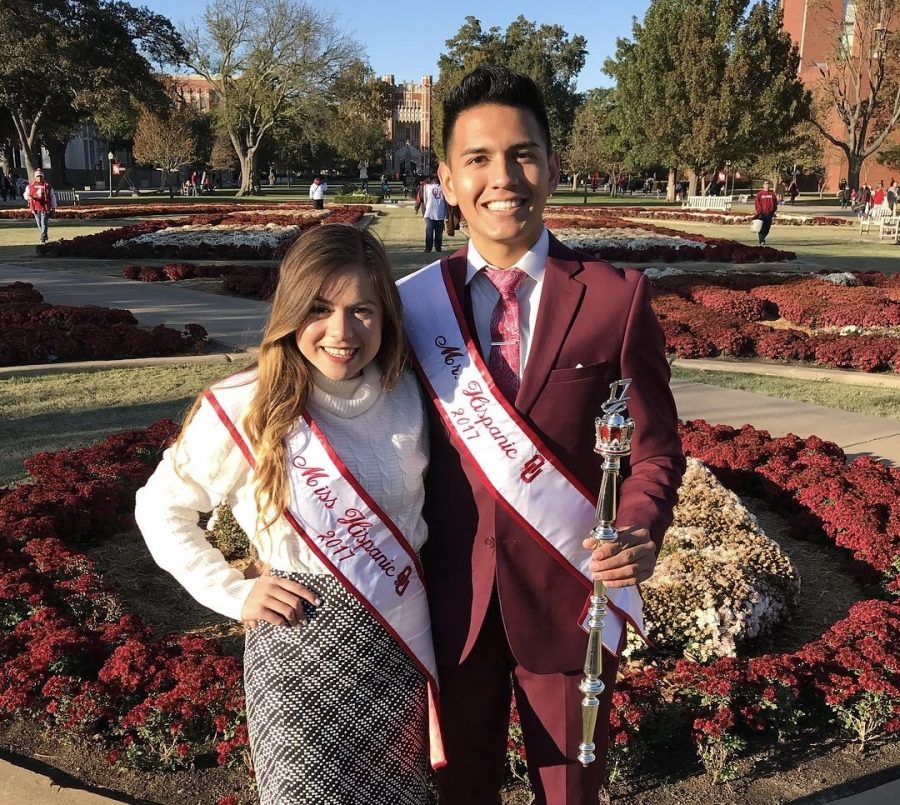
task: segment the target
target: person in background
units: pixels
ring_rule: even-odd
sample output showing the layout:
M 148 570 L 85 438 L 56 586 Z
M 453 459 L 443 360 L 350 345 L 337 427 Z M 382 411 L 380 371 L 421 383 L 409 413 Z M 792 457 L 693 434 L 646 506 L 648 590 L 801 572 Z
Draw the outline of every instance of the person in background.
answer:
M 430 253 L 433 247 L 436 252 L 442 252 L 442 239 L 447 209 L 440 181 L 436 175 L 432 174 L 422 190 L 424 210 L 425 228 L 425 252 Z
M 759 245 L 766 245 L 766 240 L 772 225 L 778 206 L 778 197 L 771 187 L 771 181 L 765 180 L 763 184 L 763 189 L 758 192 L 755 197 L 755 204 L 756 218 L 762 221 L 762 227 L 758 234 Z
M 327 184 L 321 177 L 317 176 L 313 181 L 310 187 L 309 194 L 309 198 L 313 200 L 314 209 L 324 209 L 324 200 L 327 189 Z
M 790 184 L 788 189 L 789 203 L 794 206 L 797 197 L 799 194 L 799 190 L 797 181 L 796 177 L 793 177 Z
M 33 214 L 40 233 L 40 240 L 42 244 L 48 242 L 48 222 L 57 207 L 56 195 L 51 185 L 45 181 L 43 170 L 39 168 L 35 171 L 33 181 L 26 185 L 23 196 Z
M 886 192 L 886 202 L 893 214 L 895 207 L 898 197 L 898 185 L 895 179 L 892 177 L 888 188 Z

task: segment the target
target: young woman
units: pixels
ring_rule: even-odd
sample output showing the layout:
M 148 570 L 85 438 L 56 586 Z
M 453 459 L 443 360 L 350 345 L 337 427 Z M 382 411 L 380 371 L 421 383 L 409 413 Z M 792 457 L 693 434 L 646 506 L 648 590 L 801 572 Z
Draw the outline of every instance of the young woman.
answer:
M 245 685 L 252 756 L 262 805 L 422 804 L 427 801 L 429 730 L 433 765 L 442 763 L 434 706 L 434 663 L 427 606 L 417 554 L 427 535 L 421 514 L 427 451 L 422 402 L 417 383 L 408 371 L 399 300 L 384 249 L 374 236 L 345 225 L 324 225 L 305 234 L 286 255 L 256 366 L 212 386 L 198 398 L 177 440 L 137 498 L 136 518 L 155 560 L 204 605 L 246 624 Z M 259 578 L 245 579 L 205 539 L 197 518 L 224 500 L 255 545 L 268 570 Z

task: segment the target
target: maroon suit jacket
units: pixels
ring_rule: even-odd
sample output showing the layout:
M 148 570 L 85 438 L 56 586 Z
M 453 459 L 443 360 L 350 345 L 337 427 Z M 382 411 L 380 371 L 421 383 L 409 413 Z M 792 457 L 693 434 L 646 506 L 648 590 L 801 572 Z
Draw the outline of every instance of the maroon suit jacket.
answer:
M 680 444 L 662 332 L 650 306 L 650 284 L 639 272 L 622 270 L 567 249 L 552 236 L 536 326 L 515 407 L 568 469 L 594 493 L 599 489 L 602 459 L 594 452 L 594 420 L 608 396 L 611 381 L 631 377 L 629 413 L 636 423 L 630 460 L 624 461 L 617 524 L 648 527 L 657 546 L 671 521 L 676 492 L 685 464 Z M 534 673 L 572 672 L 583 666 L 587 636 L 577 622 L 586 600 L 586 589 L 519 528 L 487 492 L 472 466 L 456 452 L 440 419 L 432 411 L 430 468 L 426 481 L 425 517 L 430 535 L 422 553 L 427 577 L 438 666 L 455 666 L 467 656 L 478 634 L 496 582 L 508 642 L 517 662 Z M 465 285 L 466 247 L 445 258 L 454 284 L 471 321 L 471 307 Z

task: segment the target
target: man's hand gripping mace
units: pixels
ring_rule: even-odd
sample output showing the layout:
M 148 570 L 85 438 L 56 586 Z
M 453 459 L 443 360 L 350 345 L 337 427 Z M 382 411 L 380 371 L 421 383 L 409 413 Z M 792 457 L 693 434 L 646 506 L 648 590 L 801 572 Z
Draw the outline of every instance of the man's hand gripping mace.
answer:
M 594 450 L 603 457 L 602 476 L 596 511 L 596 524 L 589 534 L 599 543 L 616 541 L 618 533 L 612 524 L 616 519 L 618 499 L 618 481 L 621 457 L 630 454 L 634 422 L 627 415 L 627 391 L 632 379 L 623 379 L 610 383 L 610 399 L 602 405 L 603 415 L 595 420 L 596 440 Z M 599 698 L 606 688 L 602 680 L 602 638 L 607 606 L 606 587 L 602 580 L 594 580 L 588 616 L 589 639 L 584 668 L 584 677 L 578 687 L 584 695 L 582 702 L 582 741 L 579 746 L 578 760 L 586 767 L 596 759 L 594 737 L 599 707 Z

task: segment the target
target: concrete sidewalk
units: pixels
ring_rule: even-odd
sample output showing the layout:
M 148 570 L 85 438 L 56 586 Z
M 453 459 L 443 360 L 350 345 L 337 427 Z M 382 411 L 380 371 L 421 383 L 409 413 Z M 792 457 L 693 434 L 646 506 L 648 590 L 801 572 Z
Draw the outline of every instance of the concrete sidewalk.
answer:
M 142 325 L 153 326 L 161 324 L 180 330 L 188 323 L 198 323 L 205 327 L 211 339 L 237 349 L 258 346 L 268 313 L 268 304 L 264 302 L 191 290 L 167 283 L 148 283 L 70 271 L 55 271 L 0 263 L 0 285 L 18 281 L 31 283 L 49 303 L 71 305 L 92 305 L 131 310 Z

